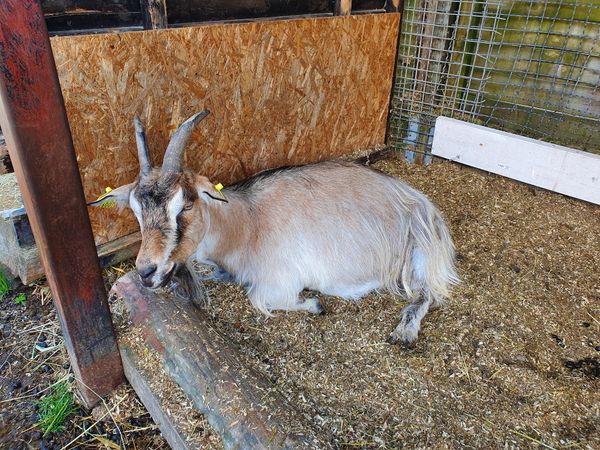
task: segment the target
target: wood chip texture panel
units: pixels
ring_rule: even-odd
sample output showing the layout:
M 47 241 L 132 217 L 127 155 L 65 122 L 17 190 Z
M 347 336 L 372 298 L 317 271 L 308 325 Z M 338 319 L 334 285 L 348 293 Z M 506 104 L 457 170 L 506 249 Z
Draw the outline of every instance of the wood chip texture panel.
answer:
M 153 163 L 159 165 L 171 134 L 181 122 L 194 113 L 207 107 L 211 112 L 192 136 L 186 155 L 186 164 L 216 182 L 233 183 L 266 168 L 319 161 L 383 144 L 394 65 L 399 21 L 399 14 L 368 15 L 257 22 L 238 24 L 214 24 L 186 28 L 98 35 L 55 37 L 51 40 L 86 195 L 90 200 L 98 196 L 106 186 L 116 187 L 136 179 L 138 168 L 132 120 L 138 114 L 145 124 Z M 97 244 L 110 241 L 136 230 L 137 226 L 130 213 L 120 216 L 113 210 L 92 210 L 91 217 Z

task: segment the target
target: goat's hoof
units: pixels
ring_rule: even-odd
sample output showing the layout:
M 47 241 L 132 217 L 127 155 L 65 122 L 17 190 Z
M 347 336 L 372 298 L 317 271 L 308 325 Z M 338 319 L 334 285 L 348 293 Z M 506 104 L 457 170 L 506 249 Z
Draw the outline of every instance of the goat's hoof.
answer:
M 195 307 L 199 309 L 206 309 L 210 306 L 211 302 L 210 296 L 206 295 L 205 297 L 201 298 L 191 298 L 191 301 L 194 306 Z
M 388 342 L 393 345 L 395 344 L 399 345 L 404 348 L 410 349 L 415 347 L 416 343 L 417 335 L 413 335 L 410 333 L 406 333 L 405 330 L 400 330 L 397 328 L 389 335 Z
M 309 311 L 310 313 L 321 316 L 326 314 L 326 312 L 325 310 L 317 300 L 315 303 L 315 306 L 310 308 Z
M 321 315 L 325 314 L 325 310 L 324 309 L 316 298 L 307 298 L 309 299 L 305 299 L 304 304 L 305 310 L 312 314 L 317 315 Z

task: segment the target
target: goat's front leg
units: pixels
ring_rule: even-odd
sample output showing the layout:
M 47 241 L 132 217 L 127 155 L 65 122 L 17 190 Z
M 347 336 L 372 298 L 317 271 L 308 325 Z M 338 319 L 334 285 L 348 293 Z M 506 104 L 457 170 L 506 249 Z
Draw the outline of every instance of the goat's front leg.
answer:
M 218 282 L 227 283 L 236 283 L 236 279 L 233 275 L 222 268 L 218 266 L 216 266 L 213 271 L 211 275 L 212 279 Z
M 248 288 L 248 295 L 253 306 L 266 315 L 271 315 L 272 312 L 277 310 L 284 311 L 306 311 L 313 314 L 320 314 L 324 311 L 317 299 L 312 297 L 311 298 L 301 299 L 299 295 L 301 291 L 294 291 L 282 287 L 274 286 L 254 286 Z
M 207 275 L 203 275 L 200 277 L 202 281 L 213 281 L 223 283 L 237 283 L 236 279 L 233 275 L 217 265 L 209 265 L 209 267 L 212 267 L 212 272 Z

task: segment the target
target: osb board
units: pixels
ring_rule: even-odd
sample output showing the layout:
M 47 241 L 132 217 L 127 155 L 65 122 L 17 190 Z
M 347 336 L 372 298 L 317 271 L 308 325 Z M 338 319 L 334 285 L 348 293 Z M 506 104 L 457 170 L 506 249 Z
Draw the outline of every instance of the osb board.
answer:
M 207 107 L 213 113 L 201 124 L 188 145 L 186 157 L 188 165 L 216 181 L 231 183 L 266 168 L 328 159 L 359 149 L 383 144 L 394 65 L 399 19 L 399 14 L 368 15 L 230 24 L 218 24 L 176 29 L 98 35 L 54 37 L 52 44 L 87 198 L 95 198 L 107 186 L 116 186 L 132 181 L 139 172 L 131 120 L 138 113 L 145 124 L 153 161 L 159 164 L 170 135 L 179 123 L 195 112 Z M 90 211 L 98 244 L 134 231 L 136 227 L 131 215 L 121 220 L 113 210 Z

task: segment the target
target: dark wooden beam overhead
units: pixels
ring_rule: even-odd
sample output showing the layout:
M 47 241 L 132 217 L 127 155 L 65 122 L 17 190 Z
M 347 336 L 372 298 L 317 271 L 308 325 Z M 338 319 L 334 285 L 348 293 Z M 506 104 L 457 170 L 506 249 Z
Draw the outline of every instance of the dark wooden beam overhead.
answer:
M 245 19 L 268 17 L 333 13 L 333 0 L 300 0 L 296 1 L 282 0 L 246 0 L 242 2 L 235 0 L 167 0 L 167 11 L 170 24 L 178 24 L 207 21 Z
M 42 0 L 41 3 L 45 16 L 48 29 L 51 33 L 58 33 L 66 31 L 92 29 L 120 28 L 142 26 L 142 17 L 140 5 L 140 0 Z
M 86 207 L 80 176 L 53 56 L 40 3 L 36 0 L 2 0 L 0 6 L 0 121 L 41 257 L 52 293 L 73 369 L 83 398 L 89 406 L 97 402 L 100 396 L 106 395 L 123 380 L 122 366 L 114 335 L 108 303 Z
M 352 0 L 352 11 L 362 11 L 371 10 L 369 11 L 378 10 L 384 10 L 386 2 L 386 0 Z
M 41 0 L 42 8 L 45 14 L 60 13 L 65 13 L 78 11 L 85 12 L 140 12 L 140 7 L 139 0 Z

